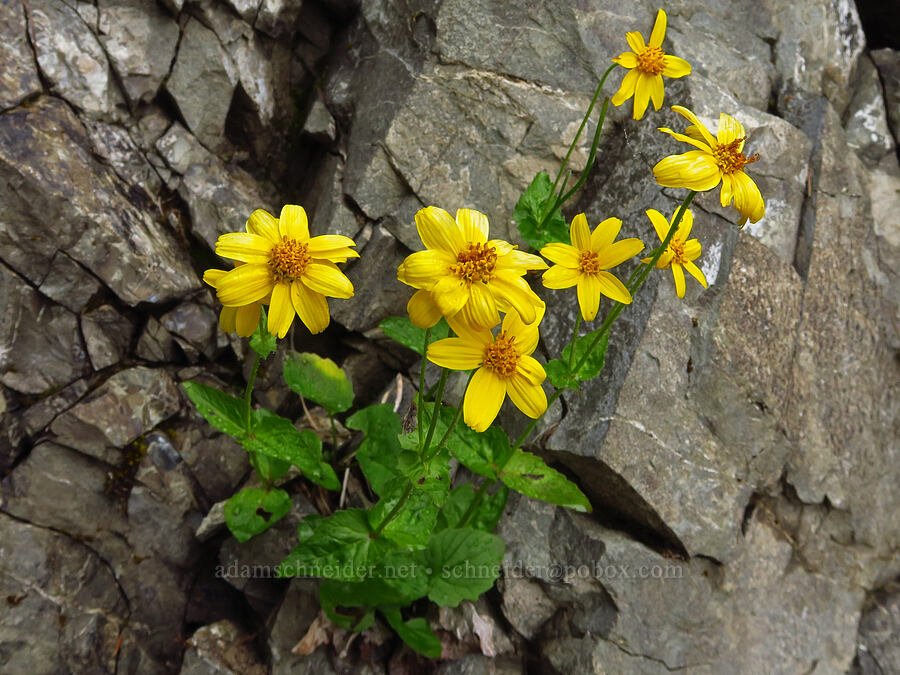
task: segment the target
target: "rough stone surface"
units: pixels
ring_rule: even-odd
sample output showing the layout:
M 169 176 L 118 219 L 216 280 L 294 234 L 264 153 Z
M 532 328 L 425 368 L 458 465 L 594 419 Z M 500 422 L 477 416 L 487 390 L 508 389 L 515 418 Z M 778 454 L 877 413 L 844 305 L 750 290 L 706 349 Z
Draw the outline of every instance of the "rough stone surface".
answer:
M 884 89 L 885 105 L 889 125 L 893 133 L 895 142 L 899 142 L 900 136 L 900 51 L 884 48 L 886 49 L 873 50 L 870 55 L 877 68 Z
M 38 286 L 38 290 L 44 295 L 67 308 L 74 313 L 79 313 L 100 288 L 100 283 L 63 252 L 58 251 L 53 257 L 49 265 L 49 270 Z
M 196 361 L 200 355 L 212 358 L 216 348 L 216 337 L 218 329 L 218 319 L 216 314 L 210 307 L 194 302 L 185 302 L 164 315 L 161 319 L 161 323 L 168 333 L 174 336 L 180 346 L 192 361 Z
M 250 636 L 243 635 L 238 627 L 231 621 L 222 621 L 198 629 L 190 638 L 181 668 L 180 675 L 216 675 L 230 673 L 239 673 L 249 675 L 266 675 L 268 669 L 251 647 Z
M 854 675 L 867 675 L 900 671 L 900 646 L 897 639 L 900 632 L 900 590 L 895 582 L 872 595 L 862 616 L 859 628 L 859 641 L 857 657 L 853 670 Z
M 81 326 L 88 354 L 92 363 L 94 370 L 100 370 L 120 362 L 126 355 L 130 346 L 133 330 L 132 322 L 108 305 L 104 305 L 83 314 L 81 318 Z
M 0 75 L 0 109 L 12 108 L 24 99 L 41 91 L 41 85 L 38 77 L 34 54 L 28 42 L 26 17 L 22 0 L 12 0 L 0 7 L 0 60 L 4 65 L 3 71 Z

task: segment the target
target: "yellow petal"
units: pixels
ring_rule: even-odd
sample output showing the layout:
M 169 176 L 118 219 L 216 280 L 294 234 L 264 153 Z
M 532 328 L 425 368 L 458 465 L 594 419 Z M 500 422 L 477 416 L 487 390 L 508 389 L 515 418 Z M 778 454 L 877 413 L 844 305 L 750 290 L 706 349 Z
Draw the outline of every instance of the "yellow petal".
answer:
M 518 352 L 523 355 L 531 354 L 537 346 L 539 339 L 539 326 L 545 312 L 546 306 L 543 302 L 536 310 L 535 320 L 528 324 L 523 321 L 517 312 L 513 311 L 507 313 L 503 320 L 502 329 L 503 332 L 515 338 L 515 345 Z
M 619 279 L 609 272 L 601 271 L 596 276 L 600 291 L 604 295 L 618 302 L 629 305 L 632 301 L 632 296 L 626 287 Z
M 649 46 L 658 48 L 661 47 L 665 35 L 667 24 L 667 14 L 661 9 L 659 9 L 649 41 Z
M 465 242 L 459 226 L 449 213 L 442 209 L 432 206 L 428 206 L 418 211 L 415 215 L 415 221 L 419 235 L 427 249 L 444 251 L 452 254 L 454 259 L 465 246 Z
M 732 201 L 734 196 L 732 174 L 722 174 L 722 187 L 720 191 L 720 202 L 723 207 L 728 206 Z
M 487 242 L 488 247 L 493 248 L 498 257 L 506 256 L 516 248 L 510 243 L 500 239 L 492 239 Z
M 680 264 L 674 262 L 671 267 L 674 279 L 677 297 L 683 298 L 685 294 L 685 282 L 683 270 Z
M 721 113 L 719 119 L 717 133 L 717 139 L 720 144 L 726 145 L 736 140 L 745 138 L 746 134 L 743 126 L 739 121 L 727 114 Z M 743 150 L 743 140 L 736 149 L 740 152 Z
M 466 242 L 475 243 L 486 243 L 488 239 L 489 229 L 489 223 L 486 215 L 477 211 L 470 209 L 458 209 L 456 215 L 456 220 L 462 231 L 463 236 Z
M 636 31 L 633 31 L 626 33 L 626 39 L 630 47 L 636 54 L 640 54 L 646 49 L 646 45 L 640 32 Z
M 219 320 L 219 324 L 223 332 L 228 333 L 233 333 L 236 329 L 236 317 L 237 313 L 240 308 L 230 307 L 223 307 L 220 313 Z
M 334 257 L 359 257 L 358 253 L 350 249 L 355 243 L 351 238 L 340 235 L 320 235 L 310 239 L 308 243 L 308 252 L 314 258 L 319 258 L 330 259 Z
M 577 285 L 577 297 L 582 316 L 585 321 L 592 321 L 598 313 L 600 300 L 600 284 L 595 275 L 580 275 Z
M 668 134 L 675 138 L 675 139 L 689 144 L 697 148 L 702 151 L 709 153 L 712 153 L 711 147 L 704 142 L 690 135 L 682 134 L 675 132 L 668 128 L 659 128 L 658 130 Z M 696 129 L 692 125 L 691 129 Z
M 276 284 L 273 290 L 268 313 L 267 329 L 270 334 L 275 335 L 279 338 L 285 337 L 293 321 L 295 315 L 295 311 L 291 299 L 291 286 L 294 284 L 284 282 Z
M 684 242 L 691 233 L 694 221 L 692 212 L 690 209 L 686 209 L 683 214 L 677 231 L 675 237 Z M 677 208 L 674 214 L 673 212 L 672 222 L 674 222 L 678 212 Z M 723 183 L 724 181 L 724 175 L 723 177 Z
M 601 221 L 591 234 L 591 240 L 590 251 L 597 253 L 613 242 L 618 235 L 622 226 L 622 221 L 618 218 L 611 217 Z
M 712 156 L 708 153 L 697 151 L 690 151 L 685 153 L 664 158 L 653 168 L 653 174 L 659 184 L 665 187 L 680 187 L 700 191 L 705 191 L 713 188 L 719 183 L 721 175 L 719 169 Z
M 631 69 L 636 68 L 638 63 L 637 56 L 633 51 L 625 51 L 617 57 L 612 59 L 617 64 L 625 68 Z
M 483 348 L 493 343 L 494 337 L 490 330 L 472 323 L 464 319 L 462 310 L 453 315 L 445 317 L 447 322 L 451 329 L 458 337 L 463 338 L 469 342 L 475 344 L 480 344 Z
M 282 239 L 279 229 L 279 221 L 273 215 L 262 209 L 257 209 L 251 214 L 246 223 L 246 228 L 247 232 L 261 236 L 274 243 L 280 243 Z
M 570 227 L 570 239 L 573 247 L 581 251 L 585 251 L 590 250 L 590 243 L 591 235 L 585 214 L 581 213 L 573 218 Z
M 643 242 L 639 239 L 635 238 L 627 238 L 619 241 L 603 249 L 598 256 L 598 262 L 601 269 L 608 269 L 616 266 L 640 253 L 645 247 Z
M 249 337 L 254 334 L 259 324 L 261 311 L 259 302 L 237 308 L 236 307 L 235 325 L 235 329 L 238 335 L 242 337 Z
M 685 262 L 684 267 L 694 278 L 702 284 L 704 288 L 708 288 L 707 281 L 702 271 L 697 265 L 692 262 Z
M 651 221 L 658 236 L 660 241 L 664 241 L 668 233 L 670 227 L 670 223 L 662 214 L 654 209 L 647 209 L 645 212 L 648 217 Z
M 506 254 L 502 256 L 498 254 L 495 269 L 499 270 L 506 269 L 522 274 L 530 270 L 543 269 L 547 269 L 548 265 L 538 256 L 517 250 L 511 250 Z
M 207 269 L 204 273 L 202 278 L 205 283 L 215 288 L 216 288 L 221 277 L 228 273 L 226 270 L 212 269 Z
M 474 283 L 469 286 L 469 299 L 461 310 L 464 320 L 470 323 L 487 328 L 490 328 L 500 323 L 500 318 L 492 292 L 484 283 Z
M 712 148 L 716 145 L 715 140 L 712 135 L 693 112 L 682 106 L 674 105 L 671 109 L 689 120 L 696 130 L 702 137 L 705 142 Z
M 312 290 L 326 296 L 345 299 L 354 296 L 354 288 L 349 279 L 333 263 L 313 259 L 307 266 L 302 276 L 303 283 Z
M 693 239 L 686 242 L 683 247 L 685 260 L 693 261 L 701 255 L 702 251 L 701 243 L 697 239 Z
M 296 205 L 285 205 L 281 211 L 279 221 L 279 231 L 282 236 L 305 243 L 309 240 L 309 232 L 307 215 L 303 207 Z
M 501 271 L 496 273 L 489 284 L 496 298 L 503 298 L 516 310 L 525 323 L 533 323 L 536 319 L 536 309 L 544 304 L 530 287 L 525 280 L 508 271 Z
M 680 78 L 691 73 L 692 68 L 689 62 L 682 58 L 671 55 L 665 55 L 663 58 L 664 68 L 662 72 L 663 76 L 674 79 Z
M 567 244 L 559 243 L 549 243 L 542 248 L 540 252 L 542 256 L 554 263 L 575 269 L 579 268 L 580 262 L 580 252 L 575 248 Z
M 531 418 L 538 418 L 547 410 L 547 399 L 542 387 L 531 383 L 517 373 L 508 380 L 506 392 L 515 406 L 523 413 Z
M 439 306 L 441 311 L 444 316 L 452 316 L 459 312 L 469 299 L 469 293 L 466 284 L 456 277 L 448 276 L 443 276 L 432 287 L 432 296 Z
M 611 103 L 616 106 L 619 106 L 634 95 L 636 86 L 640 76 L 640 72 L 635 69 L 628 71 L 623 78 L 622 82 L 618 90 L 611 99 Z
M 326 299 L 323 295 L 308 288 L 301 282 L 296 281 L 290 285 L 291 302 L 297 314 L 311 334 L 317 334 L 325 330 L 329 324 L 330 318 L 329 310 Z
M 741 226 L 749 219 L 753 224 L 765 216 L 765 205 L 759 189 L 753 180 L 742 171 L 731 173 L 734 190 L 734 206 L 740 213 L 742 217 Z
M 476 431 L 482 432 L 488 429 L 496 417 L 506 395 L 506 383 L 491 371 L 482 367 L 477 370 L 470 381 L 465 394 L 463 411 L 465 423 Z
M 424 329 L 434 326 L 440 319 L 442 315 L 436 302 L 432 299 L 430 291 L 424 290 L 417 290 L 407 304 L 407 312 L 412 323 L 418 327 Z
M 439 366 L 453 370 L 469 370 L 480 367 L 484 358 L 484 345 L 459 337 L 453 337 L 439 340 L 429 345 L 427 351 L 427 356 L 429 360 Z
M 655 76 L 645 74 L 641 73 L 636 85 L 635 92 L 633 114 L 633 119 L 638 120 L 642 119 L 650 99 L 651 89 Z
M 581 275 L 581 270 L 570 268 L 560 265 L 554 265 L 543 274 L 542 280 L 544 287 L 552 289 L 564 289 L 575 285 Z
M 220 236 L 217 241 L 215 251 L 217 255 L 234 260 L 250 263 L 268 263 L 273 243 L 259 235 L 247 233 L 228 233 Z
M 540 385 L 546 378 L 546 373 L 544 368 L 537 360 L 530 356 L 526 355 L 521 355 L 516 368 L 518 374 L 528 383 L 534 385 Z
M 233 307 L 243 306 L 261 300 L 272 290 L 274 283 L 268 265 L 254 264 L 248 264 L 237 267 L 219 279 L 217 290 L 217 297 L 223 305 Z
M 658 74 L 651 77 L 649 84 L 650 90 L 650 97 L 655 110 L 659 110 L 664 100 L 664 88 L 662 76 Z
M 447 275 L 450 266 L 456 260 L 446 252 L 430 250 L 415 252 L 406 257 L 398 270 L 398 279 L 408 285 L 418 288 L 432 288 L 438 279 Z

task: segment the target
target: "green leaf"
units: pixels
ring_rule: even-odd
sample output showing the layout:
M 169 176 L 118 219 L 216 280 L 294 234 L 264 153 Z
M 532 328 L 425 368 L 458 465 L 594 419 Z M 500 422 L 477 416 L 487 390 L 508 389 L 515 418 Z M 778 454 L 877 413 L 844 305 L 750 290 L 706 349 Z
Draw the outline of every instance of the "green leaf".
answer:
M 504 542 L 500 537 L 471 528 L 441 530 L 430 538 L 426 552 L 426 560 L 432 572 L 428 597 L 441 607 L 456 607 L 464 599 L 475 601 L 484 592 L 490 589 L 499 575 L 504 551 Z
M 302 543 L 311 537 L 317 527 L 325 518 L 316 512 L 305 516 L 300 522 L 298 526 L 298 538 L 300 543 Z
M 492 532 L 501 518 L 509 496 L 509 490 L 505 485 L 501 485 L 495 493 L 484 496 L 481 503 L 470 519 L 468 525 L 476 529 L 488 532 Z M 470 483 L 465 483 L 454 488 L 445 502 L 438 517 L 438 529 L 456 528 L 467 511 L 475 498 L 475 491 Z
M 283 374 L 285 381 L 294 392 L 322 406 L 332 415 L 348 410 L 352 405 L 354 398 L 352 386 L 345 374 L 332 360 L 310 353 L 289 352 L 285 355 Z
M 545 369 L 548 379 L 552 385 L 558 389 L 562 389 L 566 388 L 577 389 L 578 387 L 576 380 L 569 372 L 567 362 L 559 359 L 554 359 L 546 362 Z
M 291 462 L 261 453 L 251 453 L 252 462 L 261 478 L 270 483 L 284 476 L 290 470 Z
M 310 430 L 298 431 L 288 419 L 276 415 L 265 409 L 258 409 L 253 412 L 253 433 L 241 441 L 244 447 L 249 451 L 277 458 L 291 463 L 299 468 L 306 477 L 328 489 L 339 490 L 341 485 L 332 467 L 321 459 L 322 441 Z
M 394 546 L 382 538 L 373 537 L 373 532 L 369 524 L 366 511 L 359 509 L 346 509 L 321 520 L 310 537 L 296 547 L 280 565 L 278 573 L 279 577 L 306 576 L 353 581 L 360 581 L 372 575 L 372 566 L 379 562 Z
M 242 543 L 247 541 L 252 537 L 265 531 L 290 511 L 292 505 L 290 497 L 284 490 L 278 489 L 269 490 L 261 489 L 244 489 L 231 497 L 226 503 L 225 508 L 226 524 L 235 538 Z
M 261 306 L 261 320 L 249 342 L 251 348 L 263 361 L 272 353 L 277 350 L 277 337 L 269 333 L 266 328 L 267 324 L 267 316 L 265 308 Z
M 551 468 L 539 457 L 519 449 L 513 454 L 500 473 L 500 479 L 509 487 L 527 496 L 582 512 L 591 512 L 591 506 L 589 501 L 576 485 L 555 470 Z
M 330 620 L 342 628 L 356 632 L 365 630 L 373 625 L 375 613 L 374 608 L 381 599 L 389 599 L 392 592 L 378 579 L 368 579 L 361 582 L 351 582 L 328 580 L 322 582 L 319 589 L 320 605 Z
M 610 334 L 608 329 L 602 336 L 590 355 L 575 375 L 575 379 L 580 382 L 590 380 L 597 376 L 603 368 Z M 594 331 L 577 339 L 575 343 L 575 357 L 573 362 L 576 366 L 584 356 L 599 331 Z M 571 353 L 571 344 L 564 346 L 562 353 L 562 357 L 567 364 Z
M 397 456 L 402 452 L 398 438 L 402 430 L 402 422 L 389 404 L 376 404 L 358 411 L 348 418 L 345 423 L 348 428 L 363 431 L 365 437 L 357 452 L 357 459 L 374 492 L 380 496 L 384 494 L 386 483 L 398 475 Z
M 425 330 L 416 326 L 406 317 L 387 317 L 379 325 L 383 332 L 397 342 L 423 356 L 423 351 L 425 335 Z M 443 318 L 432 328 L 431 341 L 445 338 L 449 336 L 449 327 Z
M 518 201 L 513 212 L 513 219 L 517 222 L 520 235 L 535 250 L 539 250 L 548 243 L 553 242 L 569 243 L 569 234 L 564 217 L 557 207 L 541 228 L 540 224 L 554 199 L 553 187 L 548 174 L 540 171 Z
M 415 618 L 405 622 L 399 610 L 385 608 L 380 610 L 391 626 L 406 644 L 419 653 L 429 658 L 440 658 L 442 654 L 442 644 L 440 640 L 434 633 L 425 618 Z
M 241 438 L 244 433 L 244 404 L 242 400 L 211 387 L 193 382 L 183 382 L 182 386 L 200 414 L 204 416 L 213 427 L 234 437 Z
M 497 473 L 511 454 L 509 439 L 504 431 L 498 427 L 491 427 L 483 433 L 477 433 L 461 423 L 454 430 L 448 442 L 449 450 L 462 464 L 475 473 L 493 479 L 497 477 Z

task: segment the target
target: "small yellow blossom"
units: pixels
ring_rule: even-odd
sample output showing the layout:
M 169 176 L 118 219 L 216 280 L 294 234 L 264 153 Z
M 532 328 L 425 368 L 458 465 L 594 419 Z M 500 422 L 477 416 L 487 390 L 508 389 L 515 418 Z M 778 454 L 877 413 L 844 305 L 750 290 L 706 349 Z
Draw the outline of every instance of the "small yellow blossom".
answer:
M 449 323 L 458 336 L 437 341 L 428 346 L 427 358 L 438 366 L 456 370 L 477 369 L 469 383 L 464 396 L 463 415 L 465 423 L 475 431 L 482 432 L 488 429 L 496 417 L 507 394 L 520 411 L 532 418 L 538 418 L 547 409 L 547 398 L 541 386 L 546 377 L 544 367 L 531 356 L 538 343 L 539 333 L 538 327 L 546 307 L 542 304 L 536 308 L 536 318 L 531 324 L 525 324 L 517 312 L 506 313 L 500 331 L 496 335 L 487 329 L 475 327 L 451 317 Z
M 574 218 L 570 226 L 571 245 L 560 243 L 549 243 L 539 252 L 555 264 L 543 274 L 543 286 L 553 289 L 562 289 L 577 285 L 577 296 L 583 319 L 587 321 L 593 320 L 598 312 L 601 294 L 624 304 L 632 303 L 632 296 L 623 283 L 608 270 L 636 255 L 645 248 L 643 243 L 635 237 L 614 242 L 623 224 L 619 218 L 609 218 L 603 221 L 591 232 L 583 212 Z
M 216 278 L 218 300 L 227 308 L 240 308 L 269 298 L 268 331 L 280 338 L 286 336 L 296 314 L 313 334 L 324 331 L 331 319 L 325 297 L 350 298 L 355 293 L 352 284 L 336 265 L 359 255 L 349 247 L 356 246 L 352 239 L 339 235 L 310 236 L 305 210 L 301 206 L 285 205 L 278 219 L 262 209 L 254 211 L 248 220 L 246 233 L 231 233 L 220 235 L 216 245 L 216 253 L 222 257 L 245 263 Z
M 645 44 L 642 34 L 636 31 L 626 33 L 626 39 L 632 51 L 627 51 L 612 60 L 619 65 L 629 69 L 622 81 L 622 85 L 610 101 L 617 107 L 634 95 L 633 118 L 637 120 L 642 118 L 648 105 L 648 101 L 652 100 L 655 109 L 659 111 L 664 99 L 663 76 L 670 78 L 679 78 L 691 73 L 691 65 L 684 59 L 666 54 L 661 48 L 665 34 L 667 22 L 666 13 L 660 8 L 650 37 L 649 44 Z
M 253 335 L 259 323 L 261 312 L 261 305 L 269 300 L 265 299 L 239 307 L 222 307 L 219 318 L 219 323 L 222 330 L 227 333 L 236 333 L 242 337 L 249 337 Z M 218 287 L 219 280 L 229 271 L 216 269 L 207 269 L 203 276 L 203 281 L 214 288 Z
M 654 176 L 659 184 L 665 187 L 677 187 L 700 191 L 712 190 L 721 182 L 720 204 L 724 207 L 734 202 L 733 206 L 741 215 L 740 226 L 744 226 L 748 219 L 754 223 L 765 216 L 765 205 L 757 185 L 744 171 L 745 166 L 759 159 L 759 154 L 748 157 L 743 154 L 744 142 L 746 138 L 744 127 L 734 118 L 724 113 L 720 114 L 716 137 L 712 135 L 693 112 L 680 106 L 672 106 L 673 110 L 692 122 L 683 135 L 668 128 L 659 129 L 678 140 L 691 145 L 698 149 L 681 154 L 665 157 L 653 169 Z
M 489 224 L 486 215 L 470 209 L 458 209 L 455 219 L 442 209 L 430 206 L 418 211 L 415 217 L 417 228 L 426 250 L 413 253 L 407 257 L 398 269 L 398 280 L 419 290 L 410 301 L 408 307 L 411 321 L 423 329 L 432 326 L 443 316 L 455 317 L 471 326 L 488 329 L 500 323 L 500 312 L 516 311 L 527 324 L 535 321 L 536 309 L 542 302 L 522 277 L 529 270 L 546 269 L 547 265 L 537 256 L 519 251 L 513 245 L 498 239 L 488 240 Z
M 698 239 L 687 239 L 691 232 L 693 224 L 693 216 L 691 210 L 685 210 L 678 229 L 673 236 L 669 244 L 656 263 L 656 268 L 663 269 L 671 267 L 675 284 L 677 297 L 683 298 L 685 294 L 685 285 L 684 268 L 701 283 L 704 288 L 708 287 L 703 271 L 693 263 L 701 254 L 702 247 Z M 665 241 L 678 210 L 672 215 L 672 221 L 667 221 L 660 212 L 651 209 L 646 211 L 661 241 Z M 652 258 L 644 258 L 642 262 L 649 263 Z

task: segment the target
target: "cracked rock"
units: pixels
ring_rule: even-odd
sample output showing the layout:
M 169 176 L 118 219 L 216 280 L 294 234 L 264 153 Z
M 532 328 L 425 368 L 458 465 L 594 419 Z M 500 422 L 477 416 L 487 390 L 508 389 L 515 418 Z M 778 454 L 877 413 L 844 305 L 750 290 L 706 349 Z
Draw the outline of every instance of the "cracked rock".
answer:
M 171 362 L 177 359 L 178 352 L 172 337 L 159 320 L 150 315 L 138 341 L 135 352 L 137 356 L 148 361 L 165 362 Z
M 48 272 L 38 286 L 38 290 L 44 295 L 67 308 L 72 312 L 79 313 L 99 289 L 100 285 L 94 277 L 87 272 L 67 255 L 61 251 L 57 251 L 52 258 Z
M 210 307 L 194 302 L 184 302 L 161 317 L 160 321 L 162 325 L 176 340 L 191 362 L 196 362 L 201 354 L 210 360 L 216 351 L 216 339 L 218 328 L 218 318 L 216 314 Z
M 3 66 L 0 76 L 0 109 L 11 108 L 30 96 L 41 91 L 41 84 L 38 78 L 34 54 L 28 42 L 26 17 L 22 0 L 11 0 L 0 7 L 0 62 Z
M 83 314 L 81 318 L 81 325 L 87 350 L 91 360 L 94 370 L 100 370 L 120 362 L 128 352 L 134 327 L 130 320 L 120 314 L 109 305 L 104 305 Z
M 886 155 L 895 150 L 896 145 L 888 125 L 885 97 L 877 70 L 870 59 L 865 57 L 860 59 L 853 96 L 847 109 L 845 127 L 848 145 L 854 149 L 867 165 L 876 165 Z
M 877 67 L 880 78 L 884 88 L 884 97 L 888 123 L 893 133 L 895 143 L 900 143 L 900 51 L 885 48 L 871 51 L 870 56 Z
M 239 673 L 243 675 L 266 675 L 268 669 L 252 648 L 252 636 L 244 635 L 233 622 L 226 620 L 199 628 L 188 641 L 188 648 L 185 653 L 180 675 L 214 675 L 230 673 Z

